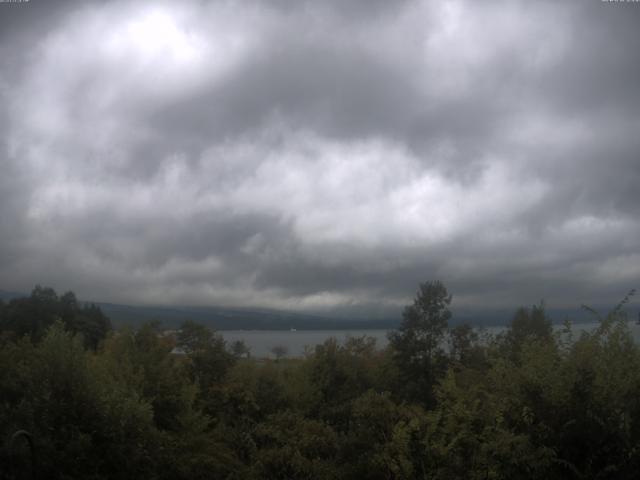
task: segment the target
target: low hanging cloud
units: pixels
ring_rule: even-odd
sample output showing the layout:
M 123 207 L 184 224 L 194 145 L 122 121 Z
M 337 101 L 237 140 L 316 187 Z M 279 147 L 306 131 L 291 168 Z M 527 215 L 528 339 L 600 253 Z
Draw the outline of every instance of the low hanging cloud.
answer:
M 352 1 L 330 2 L 259 1 L 249 2 L 37 2 L 0 5 L 0 289 L 27 290 L 36 282 L 74 290 L 83 298 L 133 303 L 256 306 L 328 313 L 355 312 L 359 315 L 396 315 L 422 280 L 443 279 L 461 309 L 484 309 L 531 303 L 543 298 L 556 307 L 615 302 L 640 281 L 640 94 L 640 5 L 604 2 L 420 1 L 386 2 Z

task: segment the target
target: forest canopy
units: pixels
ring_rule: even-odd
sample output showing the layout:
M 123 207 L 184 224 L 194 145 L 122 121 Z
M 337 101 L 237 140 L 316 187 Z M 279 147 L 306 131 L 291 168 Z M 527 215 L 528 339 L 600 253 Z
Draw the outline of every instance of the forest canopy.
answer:
M 371 337 L 329 339 L 300 358 L 254 359 L 241 344 L 228 345 L 220 334 L 194 322 L 186 322 L 177 334 L 169 334 L 157 323 L 114 331 L 98 307 L 79 303 L 72 292 L 59 296 L 50 288 L 36 287 L 29 297 L 0 304 L 0 478 L 119 479 L 139 478 L 160 479 L 394 479 L 631 478 L 640 468 L 640 350 L 631 335 L 624 308 L 629 296 L 608 314 L 600 316 L 595 330 L 575 332 L 568 320 L 561 329 L 553 329 L 543 304 L 518 309 L 503 334 L 481 335 L 467 324 L 449 328 L 451 295 L 440 281 L 421 283 L 413 303 L 405 308 L 399 329 L 389 333 L 389 346 L 379 349 Z

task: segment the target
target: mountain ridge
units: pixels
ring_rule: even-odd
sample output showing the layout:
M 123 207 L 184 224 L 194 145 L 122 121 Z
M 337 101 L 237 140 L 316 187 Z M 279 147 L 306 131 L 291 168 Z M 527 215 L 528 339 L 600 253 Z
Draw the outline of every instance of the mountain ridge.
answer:
M 287 311 L 256 307 L 242 307 L 159 305 L 130 305 L 106 302 L 80 300 L 85 304 L 92 303 L 100 307 L 116 328 L 127 326 L 138 327 L 148 321 L 159 321 L 162 327 L 170 329 L 178 328 L 182 322 L 189 320 L 198 322 L 218 330 L 352 330 L 395 329 L 400 325 L 401 317 L 400 311 L 396 318 L 370 318 L 337 316 Z M 506 326 L 514 315 L 515 308 L 505 308 L 490 310 L 482 310 L 472 314 L 467 311 L 456 311 L 454 306 L 451 326 L 466 323 L 476 327 Z M 569 318 L 575 323 L 594 321 L 594 317 L 582 308 L 548 308 L 547 313 L 555 324 L 561 324 L 565 318 Z M 0 299 L 5 301 L 29 295 L 25 293 L 0 290 Z M 611 307 L 595 306 L 596 310 L 606 313 Z M 639 313 L 631 313 L 630 318 L 635 318 Z

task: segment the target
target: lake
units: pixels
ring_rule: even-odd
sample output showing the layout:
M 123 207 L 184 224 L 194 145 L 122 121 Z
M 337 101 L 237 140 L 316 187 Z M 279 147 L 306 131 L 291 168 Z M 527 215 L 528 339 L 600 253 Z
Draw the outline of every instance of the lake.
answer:
M 384 348 L 388 343 L 387 334 L 390 330 L 375 330 L 298 330 L 294 331 L 278 330 L 237 330 L 219 331 L 227 342 L 231 343 L 237 340 L 242 340 L 250 349 L 252 357 L 269 358 L 274 358 L 271 349 L 276 346 L 284 346 L 288 351 L 287 356 L 292 357 L 302 356 L 307 346 L 311 348 L 322 343 L 331 337 L 335 337 L 339 342 L 343 342 L 348 336 L 355 337 L 367 336 L 375 338 L 378 348 Z M 574 336 L 578 336 L 583 331 L 590 331 L 596 327 L 597 323 L 575 323 L 573 327 Z M 475 330 L 493 335 L 503 332 L 505 327 L 499 326 L 481 328 Z M 635 323 L 629 322 L 629 326 L 635 340 L 640 342 L 640 326 Z M 561 329 L 563 325 L 553 325 L 557 329 Z

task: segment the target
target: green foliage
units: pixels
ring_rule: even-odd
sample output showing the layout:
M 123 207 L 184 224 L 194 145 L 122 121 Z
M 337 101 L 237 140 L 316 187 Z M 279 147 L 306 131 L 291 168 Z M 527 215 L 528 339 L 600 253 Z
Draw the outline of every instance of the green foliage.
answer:
M 316 393 L 314 411 L 319 416 L 337 428 L 342 430 L 346 428 L 350 417 L 351 401 L 365 391 L 375 386 L 376 369 L 380 359 L 375 350 L 375 339 L 368 337 L 356 337 L 347 339 L 344 345 L 340 345 L 335 338 L 331 338 L 316 347 L 314 355 L 309 358 L 309 374 L 311 383 Z
M 517 310 L 509 325 L 505 335 L 501 339 L 504 343 L 503 348 L 507 349 L 505 353 L 513 358 L 517 358 L 524 344 L 528 341 L 551 342 L 553 335 L 553 330 L 551 320 L 547 317 L 543 302 L 539 306 L 533 305 L 531 309 L 522 307 Z
M 159 335 L 156 324 L 148 323 L 135 332 L 124 330 L 108 339 L 104 346 L 103 353 L 100 357 L 102 363 L 114 377 L 140 392 L 143 398 L 153 406 L 153 420 L 158 429 L 180 432 L 190 423 L 199 422 L 206 422 L 206 418 L 201 418 L 193 411 L 198 388 L 188 379 L 187 366 L 171 353 L 174 345 L 172 339 Z
M 6 399 L 0 407 L 1 430 L 6 433 L 24 428 L 33 435 L 38 455 L 38 470 L 42 478 L 56 478 L 63 475 L 67 478 L 125 478 L 132 473 L 143 475 L 152 468 L 149 454 L 154 448 L 155 438 L 153 432 L 151 407 L 130 389 L 121 388 L 92 363 L 90 354 L 85 351 L 80 339 L 65 331 L 61 321 L 53 324 L 37 347 L 26 341 L 4 348 L 2 352 L 18 359 L 18 363 L 8 362 L 6 357 L 1 358 L 3 378 L 0 382 L 1 398 Z
M 452 298 L 443 284 L 438 281 L 422 283 L 413 304 L 405 308 L 401 325 L 398 331 L 392 332 L 389 336 L 390 344 L 394 354 L 394 359 L 402 376 L 400 387 L 408 399 L 421 402 L 427 405 L 432 405 L 434 400 L 433 393 L 433 387 L 446 369 L 446 360 L 442 345 L 451 315 L 449 308 Z
M 328 479 L 337 478 L 338 472 L 334 460 L 337 453 L 337 435 L 331 428 L 322 422 L 305 418 L 292 412 L 288 412 L 271 416 L 257 428 L 255 433 L 257 452 L 252 471 L 252 478 L 269 480 L 308 479 Z
M 598 328 L 574 336 L 569 321 L 562 332 L 554 334 L 543 305 L 518 310 L 504 335 L 482 340 L 468 325 L 448 329 L 450 296 L 441 283 L 423 284 L 413 305 L 407 308 L 402 326 L 387 349 L 380 351 L 371 337 L 331 339 L 307 352 L 304 358 L 248 359 L 243 345 L 228 348 L 221 336 L 199 324 L 186 323 L 175 338 L 162 332 L 158 323 L 147 323 L 137 330 L 124 329 L 90 342 L 73 293 L 58 298 L 52 290 L 38 288 L 28 300 L 0 305 L 0 321 L 5 332 L 0 338 L 0 436 L 5 440 L 21 429 L 30 432 L 37 458 L 32 463 L 27 443 L 0 441 L 0 479 L 17 478 L 32 471 L 36 478 L 67 479 L 365 479 L 501 479 L 524 478 L 567 479 L 597 478 L 604 479 L 635 478 L 640 467 L 640 349 L 631 336 L 623 309 L 630 296 L 608 314 L 598 317 Z
M 237 340 L 232 343 L 231 347 L 231 351 L 233 355 L 237 358 L 244 358 L 242 357 L 250 358 L 250 349 L 243 340 Z
M 473 369 L 486 367 L 486 361 L 483 348 L 480 343 L 480 339 L 478 334 L 469 324 L 461 324 L 449 330 L 449 357 L 451 362 L 456 365 Z
M 425 434 L 426 418 L 423 410 L 419 406 L 397 405 L 388 393 L 369 390 L 353 401 L 350 427 L 341 450 L 341 457 L 346 478 L 386 479 L 391 478 L 422 478 L 426 473 L 424 462 L 422 439 Z
M 6 305 L 0 305 L 0 329 L 4 337 L 17 338 L 28 336 L 34 341 L 41 340 L 48 328 L 59 319 L 70 332 L 81 334 L 86 347 L 96 349 L 98 345 L 107 335 L 112 328 L 109 320 L 95 304 L 79 305 L 73 292 L 68 292 L 59 297 L 53 289 L 37 285 L 29 297 L 13 299 Z
M 206 327 L 191 321 L 185 321 L 181 328 L 177 340 L 177 346 L 185 351 L 189 360 L 189 370 L 193 378 L 203 392 L 221 382 L 229 369 L 236 362 L 236 357 L 231 353 L 227 351 L 226 343 L 222 337 Z
M 210 328 L 187 319 L 181 326 L 176 341 L 177 346 L 183 349 L 185 353 L 190 354 L 205 350 L 210 347 L 212 343 L 216 340 L 214 332 Z

